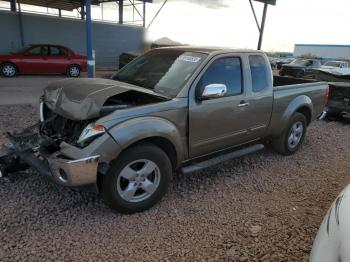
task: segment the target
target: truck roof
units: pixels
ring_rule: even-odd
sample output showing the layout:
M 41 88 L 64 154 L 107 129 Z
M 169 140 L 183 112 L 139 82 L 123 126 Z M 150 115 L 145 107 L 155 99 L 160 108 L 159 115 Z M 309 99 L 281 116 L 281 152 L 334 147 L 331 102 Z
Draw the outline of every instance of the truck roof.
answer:
M 168 50 L 180 50 L 188 52 L 197 52 L 209 54 L 216 53 L 229 53 L 233 52 L 238 53 L 264 53 L 263 51 L 250 49 L 237 49 L 233 48 L 217 47 L 211 47 L 191 46 L 174 46 L 172 47 L 165 47 L 159 48 L 157 49 Z

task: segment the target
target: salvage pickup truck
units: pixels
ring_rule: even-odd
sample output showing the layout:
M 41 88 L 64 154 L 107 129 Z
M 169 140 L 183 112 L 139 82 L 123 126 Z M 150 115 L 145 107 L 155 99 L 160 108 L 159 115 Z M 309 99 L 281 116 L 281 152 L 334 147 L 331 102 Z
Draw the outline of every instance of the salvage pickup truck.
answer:
M 153 50 L 137 58 L 109 79 L 66 79 L 47 85 L 40 102 L 40 122 L 37 126 L 18 132 L 8 133 L 9 142 L 3 147 L 7 150 L 0 159 L 2 176 L 21 168 L 32 167 L 45 176 L 64 186 L 79 186 L 94 185 L 109 206 L 121 212 L 130 213 L 146 210 L 158 202 L 166 192 L 174 170 L 187 174 L 262 149 L 265 144 L 272 145 L 280 154 L 289 155 L 294 153 L 302 146 L 308 124 L 321 114 L 327 99 L 327 84 L 323 82 L 303 83 L 300 79 L 298 84 L 289 84 L 292 80 L 277 76 L 274 80 L 267 56 L 259 51 L 185 47 L 173 47 Z

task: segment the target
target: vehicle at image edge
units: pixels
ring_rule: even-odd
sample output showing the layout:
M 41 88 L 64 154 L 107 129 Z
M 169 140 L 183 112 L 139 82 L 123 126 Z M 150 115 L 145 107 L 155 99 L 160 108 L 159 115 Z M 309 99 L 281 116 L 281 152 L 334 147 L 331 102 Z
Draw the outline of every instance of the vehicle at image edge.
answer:
M 348 185 L 338 196 L 333 203 L 325 216 L 314 241 L 309 262 L 329 262 L 350 261 L 350 248 L 349 250 L 350 242 L 350 185 Z
M 332 82 L 330 83 L 329 84 L 329 98 L 326 109 L 327 113 L 330 117 L 342 117 L 347 119 L 350 120 L 350 83 L 340 82 Z
M 4 55 L 0 55 L 0 66 L 1 74 L 6 77 L 13 77 L 19 74 L 66 74 L 70 77 L 79 77 L 81 72 L 87 71 L 87 59 L 85 55 L 77 54 L 67 47 L 59 45 L 47 44 L 34 44 L 25 47 L 16 53 Z
M 292 63 L 282 65 L 281 70 L 280 68 L 279 75 L 282 76 L 292 76 L 297 78 L 301 78 L 305 76 L 311 75 L 314 73 L 314 69 L 318 68 L 321 66 L 321 62 L 319 60 L 315 59 L 297 59 L 291 62 Z
M 327 83 L 280 77 L 273 78 L 268 58 L 261 51 L 200 48 L 189 47 L 156 49 L 138 57 L 109 79 L 67 79 L 50 84 L 45 88 L 40 107 L 40 126 L 38 134 L 35 128 L 7 135 L 10 142 L 5 147 L 7 152 L 0 160 L 3 175 L 15 171 L 14 164 L 32 167 L 59 184 L 67 186 L 94 186 L 110 207 L 124 213 L 131 213 L 146 210 L 159 201 L 166 192 L 173 173 L 177 170 L 185 174 L 200 170 L 227 160 L 260 150 L 264 147 L 263 142 L 270 143 L 280 154 L 291 155 L 299 149 L 304 140 L 307 126 L 322 113 L 327 96 Z

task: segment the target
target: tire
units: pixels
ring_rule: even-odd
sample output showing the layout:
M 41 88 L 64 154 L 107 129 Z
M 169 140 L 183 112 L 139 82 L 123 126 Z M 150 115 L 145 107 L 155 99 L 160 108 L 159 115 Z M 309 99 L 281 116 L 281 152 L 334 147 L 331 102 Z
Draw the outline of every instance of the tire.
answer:
M 67 70 L 67 76 L 70 77 L 79 77 L 81 72 L 80 66 L 76 65 L 70 65 Z
M 306 118 L 303 114 L 299 113 L 294 113 L 291 118 L 287 127 L 283 134 L 278 138 L 272 141 L 272 145 L 275 150 L 280 153 L 284 155 L 290 155 L 295 153 L 301 146 L 303 144 L 306 133 L 307 126 L 307 122 Z
M 148 143 L 144 143 L 134 146 L 128 149 L 120 155 L 117 159 L 112 162 L 111 169 L 103 179 L 102 184 L 102 197 L 106 204 L 113 209 L 119 212 L 129 214 L 143 211 L 150 208 L 160 201 L 167 191 L 172 175 L 172 165 L 166 153 L 158 147 Z
M 3 76 L 8 77 L 14 77 L 16 76 L 18 72 L 17 68 L 14 64 L 10 63 L 4 63 L 1 67 L 1 72 Z

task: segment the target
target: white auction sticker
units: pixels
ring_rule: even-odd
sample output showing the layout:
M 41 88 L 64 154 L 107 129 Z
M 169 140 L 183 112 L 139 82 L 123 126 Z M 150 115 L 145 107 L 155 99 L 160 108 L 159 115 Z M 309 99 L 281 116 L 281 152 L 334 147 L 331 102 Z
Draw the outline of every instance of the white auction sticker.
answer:
M 198 57 L 185 55 L 181 55 L 179 58 L 179 60 L 193 63 L 196 63 L 202 58 Z

